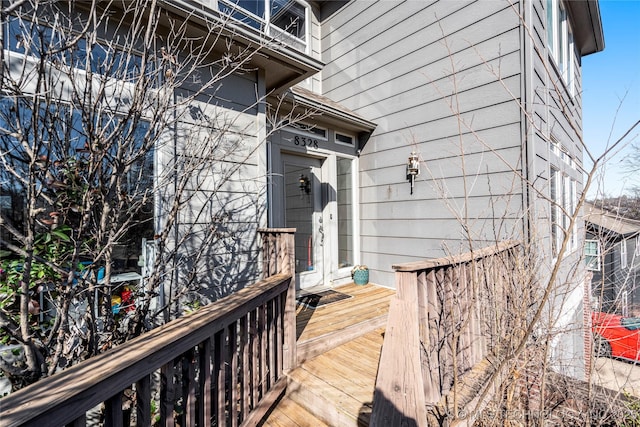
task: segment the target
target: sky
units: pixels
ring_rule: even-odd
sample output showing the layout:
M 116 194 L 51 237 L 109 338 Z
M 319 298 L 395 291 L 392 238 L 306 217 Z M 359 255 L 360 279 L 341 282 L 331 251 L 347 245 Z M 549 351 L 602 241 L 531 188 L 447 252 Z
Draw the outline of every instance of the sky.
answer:
M 588 149 L 594 154 L 599 155 L 603 153 L 607 146 L 620 138 L 636 121 L 640 120 L 640 0 L 599 0 L 605 43 L 605 50 L 582 58 L 583 114 L 583 136 Z M 590 197 L 606 195 L 614 197 L 626 193 L 634 186 L 640 186 L 640 169 L 635 173 L 629 173 L 624 167 L 625 159 L 631 150 L 634 143 L 640 146 L 640 125 L 624 140 L 628 143 L 605 163 L 596 183 L 588 192 Z M 584 161 L 586 168 L 591 166 L 585 153 Z

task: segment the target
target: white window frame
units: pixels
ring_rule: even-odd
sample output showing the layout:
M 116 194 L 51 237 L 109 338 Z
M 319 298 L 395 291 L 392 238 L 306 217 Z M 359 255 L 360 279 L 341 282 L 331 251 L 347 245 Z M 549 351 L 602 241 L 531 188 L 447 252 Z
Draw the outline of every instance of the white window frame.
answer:
M 628 262 L 627 255 L 628 257 L 627 248 L 627 239 L 623 238 L 621 242 L 620 243 L 620 264 L 622 269 L 626 269 L 628 266 Z
M 291 45 L 295 48 L 295 45 L 286 41 L 290 38 L 304 47 L 303 49 L 297 49 L 309 54 L 310 47 L 311 29 L 311 17 L 310 6 L 305 1 L 297 0 L 291 0 L 302 6 L 305 10 L 304 34 L 305 38 L 301 39 L 274 24 L 271 23 L 271 0 L 258 0 L 264 3 L 264 17 L 259 16 L 237 4 L 232 0 L 217 0 L 218 11 L 225 12 L 222 6 L 227 7 L 244 15 L 248 18 L 262 24 L 261 30 L 266 34 L 279 40 L 286 44 Z
M 561 212 L 558 199 L 559 194 L 558 193 L 560 185 L 559 184 L 561 177 L 560 171 L 552 167 L 550 170 L 550 191 L 549 198 L 551 205 L 550 218 L 551 224 L 552 251 L 554 256 L 557 256 L 561 245 L 561 228 L 559 222 Z
M 584 253 L 585 261 L 587 270 L 594 271 L 601 271 L 601 261 L 600 257 L 601 253 L 600 248 L 600 241 L 593 239 L 585 239 Z M 588 253 L 588 249 L 592 243 L 595 243 L 595 253 Z M 591 262 L 587 262 L 587 257 L 591 257 L 596 263 Z
M 551 55 L 568 90 L 571 96 L 575 96 L 575 46 L 573 34 L 570 24 L 568 14 L 562 0 L 547 0 L 546 4 L 547 10 L 547 45 Z
M 576 250 L 578 245 L 577 226 L 576 221 L 571 227 L 571 216 L 573 215 L 577 205 L 577 181 L 555 167 L 550 167 L 550 191 L 549 198 L 551 205 L 551 232 L 553 255 L 557 256 L 563 241 L 565 233 L 570 233 L 566 250 L 568 254 Z
M 356 139 L 353 135 L 341 132 L 335 132 L 334 139 L 334 140 L 336 144 L 345 146 L 354 147 Z M 341 141 L 338 140 L 338 135 L 342 136 L 343 137 L 347 137 L 351 139 L 351 143 L 348 143 Z
M 326 128 L 303 122 L 287 123 L 285 129 L 293 133 L 313 137 L 324 141 L 328 141 L 329 130 Z M 313 131 L 322 131 L 322 134 Z
M 570 179 L 569 198 L 569 211 L 571 215 L 574 215 L 577 207 L 577 183 L 575 179 Z M 576 219 L 573 224 L 571 232 L 571 243 L 572 251 L 578 249 L 578 236 L 577 227 L 578 223 Z

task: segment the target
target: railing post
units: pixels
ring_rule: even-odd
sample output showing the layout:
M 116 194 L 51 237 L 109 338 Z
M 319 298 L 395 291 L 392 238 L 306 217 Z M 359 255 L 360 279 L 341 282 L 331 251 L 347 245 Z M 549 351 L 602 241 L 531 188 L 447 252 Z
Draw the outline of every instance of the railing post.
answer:
M 263 279 L 276 274 L 288 274 L 295 275 L 295 246 L 294 235 L 297 229 L 293 228 L 261 228 L 257 230 L 262 235 L 262 247 Z
M 408 425 L 419 427 L 426 426 L 427 421 L 422 370 L 422 351 L 420 343 L 418 292 L 418 276 L 415 271 L 395 273 L 397 293 L 390 306 L 387 326 L 380 358 L 380 368 L 377 375 L 370 426 L 374 427 Z
M 284 305 L 283 368 L 286 371 L 293 369 L 297 366 L 295 295 L 296 289 L 295 266 L 295 228 L 274 228 L 272 229 L 259 229 L 258 231 L 262 234 L 263 246 L 263 274 L 264 278 L 274 274 L 282 273 L 291 275 L 288 290 L 285 298 Z
M 296 294 L 295 255 L 295 243 L 294 236 L 295 230 L 281 235 L 282 242 L 284 248 L 282 261 L 283 266 L 287 268 L 286 273 L 291 274 L 291 277 L 285 301 L 284 320 L 284 328 L 283 369 L 286 371 L 294 369 L 297 365 L 296 322 Z

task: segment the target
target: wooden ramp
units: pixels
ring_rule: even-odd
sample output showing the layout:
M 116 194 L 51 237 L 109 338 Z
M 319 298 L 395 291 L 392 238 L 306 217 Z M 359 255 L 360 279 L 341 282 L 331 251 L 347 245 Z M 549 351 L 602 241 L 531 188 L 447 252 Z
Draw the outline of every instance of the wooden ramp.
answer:
M 368 426 L 378 366 L 390 300 L 396 290 L 371 285 L 359 286 L 352 284 L 335 289 L 352 297 L 311 310 L 307 307 L 298 306 L 298 359 L 301 365 L 289 374 L 289 381 L 286 394 L 261 425 L 270 426 Z

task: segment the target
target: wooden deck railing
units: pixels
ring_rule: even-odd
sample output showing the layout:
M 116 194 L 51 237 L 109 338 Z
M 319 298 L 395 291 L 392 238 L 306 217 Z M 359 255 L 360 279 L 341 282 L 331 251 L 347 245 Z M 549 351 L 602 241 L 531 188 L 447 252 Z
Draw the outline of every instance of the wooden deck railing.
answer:
M 435 405 L 454 388 L 460 378 L 488 355 L 493 347 L 497 320 L 502 316 L 504 308 L 502 303 L 506 281 L 510 280 L 519 244 L 514 242 L 502 242 L 494 246 L 456 256 L 395 265 L 397 295 L 391 303 L 374 396 L 371 426 L 404 425 L 427 426 L 426 405 Z
M 216 425 L 222 426 L 255 425 L 286 387 L 285 370 L 295 368 L 295 278 L 293 264 L 293 229 L 261 230 L 263 237 L 263 263 L 267 278 L 182 318 L 177 319 L 113 349 L 0 399 L 0 426 L 32 426 L 86 425 L 88 412 L 100 405 L 105 405 L 98 412 L 103 419 L 100 425 L 111 426 L 133 425 L 192 426 Z

